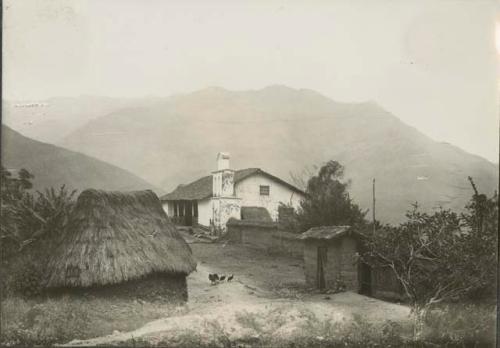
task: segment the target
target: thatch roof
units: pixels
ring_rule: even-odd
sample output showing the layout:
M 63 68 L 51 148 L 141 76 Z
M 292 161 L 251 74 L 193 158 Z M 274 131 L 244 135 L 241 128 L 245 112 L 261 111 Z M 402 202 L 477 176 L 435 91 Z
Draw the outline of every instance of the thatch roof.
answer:
M 314 227 L 303 233 L 299 237 L 299 239 L 315 239 L 330 240 L 342 237 L 343 236 L 351 234 L 355 234 L 350 226 L 322 226 L 318 227 Z
M 94 190 L 86 190 L 80 194 L 70 218 L 62 241 L 53 254 L 48 266 L 48 287 L 84 287 L 96 285 L 114 284 L 142 277 L 151 273 L 189 274 L 197 267 L 190 248 L 167 217 L 157 196 L 151 191 L 121 192 L 110 192 Z
M 190 200 L 200 200 L 212 197 L 213 195 L 213 187 L 212 176 L 208 175 L 188 184 L 180 185 L 173 191 L 161 197 L 161 201 Z M 249 168 L 235 171 L 234 178 L 234 182 L 235 184 L 255 174 L 260 174 L 280 183 L 292 190 L 301 194 L 305 194 L 303 191 L 277 177 L 258 168 Z
M 244 220 L 249 220 L 262 221 L 271 222 L 273 221 L 268 211 L 265 207 L 251 207 L 245 206 L 247 207 L 241 207 L 241 219 Z

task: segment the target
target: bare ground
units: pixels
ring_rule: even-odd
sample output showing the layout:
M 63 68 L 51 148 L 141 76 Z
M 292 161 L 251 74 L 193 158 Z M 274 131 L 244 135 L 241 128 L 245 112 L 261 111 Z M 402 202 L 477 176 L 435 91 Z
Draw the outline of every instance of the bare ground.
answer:
M 321 294 L 308 292 L 303 279 L 302 260 L 285 256 L 268 254 L 264 251 L 239 245 L 212 243 L 195 243 L 190 245 L 199 262 L 197 271 L 188 276 L 189 299 L 185 309 L 177 315 L 151 322 L 136 330 L 129 332 L 117 332 L 113 335 L 87 340 L 74 340 L 66 346 L 118 345 L 127 342 L 141 342 L 152 345 L 168 343 L 174 345 L 187 337 L 196 337 L 198 343 L 208 344 L 221 336 L 230 342 L 257 339 L 265 335 L 284 339 L 303 334 L 322 335 L 322 331 L 314 326 L 323 327 L 353 322 L 361 318 L 370 324 L 377 325 L 389 320 L 403 324 L 409 320 L 409 309 L 405 306 L 381 301 L 349 292 L 336 294 Z M 222 282 L 216 285 L 211 285 L 207 275 L 214 272 L 235 275 L 233 282 Z

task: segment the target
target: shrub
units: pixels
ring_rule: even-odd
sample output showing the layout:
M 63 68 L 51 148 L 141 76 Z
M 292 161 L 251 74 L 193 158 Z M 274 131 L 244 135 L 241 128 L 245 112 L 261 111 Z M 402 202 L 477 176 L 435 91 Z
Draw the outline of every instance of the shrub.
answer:
M 58 300 L 50 300 L 41 304 L 37 304 L 17 298 L 12 298 L 2 302 L 2 333 L 0 345 L 18 345 L 22 346 L 43 345 L 49 345 L 66 342 L 76 338 L 86 338 L 89 333 L 88 331 L 90 319 L 90 313 L 81 303 L 81 301 L 65 298 Z
M 16 295 L 20 295 L 26 297 L 32 297 L 40 295 L 43 291 L 44 287 L 44 280 L 43 276 L 44 272 L 44 262 L 40 260 L 36 261 L 34 256 L 28 255 L 19 255 L 9 268 L 8 277 L 6 277 L 5 288 L 7 294 Z
M 438 344 L 464 344 L 472 346 L 494 346 L 495 342 L 496 318 L 496 308 L 492 306 L 467 304 L 463 305 L 454 304 L 445 306 L 441 308 L 428 312 L 425 318 L 425 340 Z

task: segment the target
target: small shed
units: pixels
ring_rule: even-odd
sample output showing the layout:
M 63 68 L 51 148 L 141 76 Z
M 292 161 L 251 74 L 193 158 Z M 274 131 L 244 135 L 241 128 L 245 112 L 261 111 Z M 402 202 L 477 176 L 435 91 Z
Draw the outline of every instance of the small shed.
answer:
M 165 214 L 158 198 L 152 191 L 112 192 L 89 189 L 81 193 L 71 214 L 61 244 L 55 249 L 48 266 L 47 288 L 52 292 L 75 293 L 110 296 L 133 295 L 139 298 L 143 297 L 147 299 L 156 298 L 178 301 L 187 300 L 186 276 L 196 269 L 196 262 L 188 245 Z
M 323 226 L 312 228 L 300 235 L 300 239 L 304 240 L 304 266 L 306 283 L 320 289 L 340 289 L 360 292 L 362 283 L 358 259 L 358 236 L 350 226 Z

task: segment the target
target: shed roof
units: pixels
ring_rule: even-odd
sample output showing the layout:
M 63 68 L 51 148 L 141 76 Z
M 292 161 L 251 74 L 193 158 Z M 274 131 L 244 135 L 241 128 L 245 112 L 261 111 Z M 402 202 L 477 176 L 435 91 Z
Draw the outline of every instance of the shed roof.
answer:
M 180 185 L 173 191 L 160 197 L 162 201 L 187 200 L 202 200 L 213 196 L 213 187 L 212 176 L 208 175 L 185 185 Z M 256 174 L 260 174 L 266 176 L 271 179 L 278 182 L 292 190 L 301 194 L 305 194 L 302 190 L 277 177 L 258 168 L 247 168 L 245 169 L 235 171 L 234 180 L 235 184 L 242 181 L 248 177 Z
M 110 192 L 90 189 L 81 193 L 71 214 L 61 243 L 55 250 L 48 265 L 48 287 L 83 287 L 113 284 L 139 278 L 151 273 L 158 272 L 176 274 L 188 274 L 196 269 L 196 264 L 189 246 L 169 220 L 161 206 L 159 199 L 152 191 L 118 192 Z
M 299 239 L 317 239 L 330 240 L 334 239 L 353 233 L 351 226 L 322 226 L 318 227 L 314 227 L 303 233 L 299 237 Z

